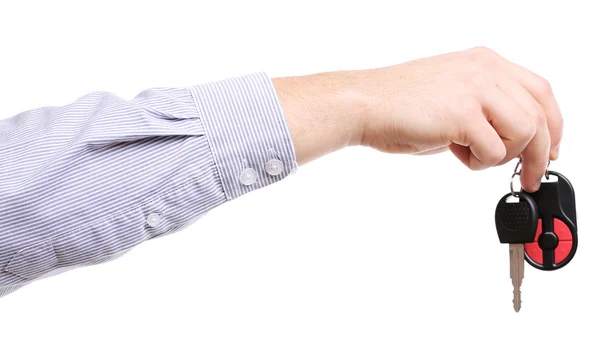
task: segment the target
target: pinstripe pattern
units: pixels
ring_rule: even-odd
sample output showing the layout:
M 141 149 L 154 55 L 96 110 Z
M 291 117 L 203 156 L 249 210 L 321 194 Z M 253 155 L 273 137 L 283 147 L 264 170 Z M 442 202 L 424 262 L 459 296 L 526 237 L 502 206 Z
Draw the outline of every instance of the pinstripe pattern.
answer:
M 115 259 L 145 241 L 179 231 L 210 210 L 229 200 L 281 180 L 297 168 L 291 137 L 274 88 L 266 74 L 257 73 L 187 88 L 156 88 L 147 90 L 130 100 L 125 100 L 105 91 L 89 94 L 66 106 L 40 108 L 0 121 L 0 206 L 3 210 L 0 220 L 0 297 L 36 280 L 54 275 L 76 267 L 100 263 Z M 241 185 L 239 177 L 243 167 L 252 167 L 259 173 L 257 182 L 249 186 Z M 264 170 L 264 165 L 272 157 L 284 162 L 284 170 L 280 175 L 270 176 Z M 146 221 L 151 214 L 158 214 L 160 219 L 155 227 Z
M 272 177 L 268 177 L 263 167 L 270 154 L 276 155 L 284 164 L 285 169 L 283 173 L 276 177 L 276 181 L 288 174 L 296 167 L 293 146 L 289 141 L 291 137 L 275 92 L 269 81 L 259 76 L 252 75 L 207 84 L 193 88 L 192 91 L 199 105 L 198 108 L 207 128 L 213 131 L 208 137 L 211 144 L 214 157 L 223 178 L 226 194 L 232 198 L 238 197 L 248 191 L 265 186 L 272 181 Z M 244 186 L 236 180 L 239 174 L 244 167 L 242 160 L 246 160 L 246 165 L 255 169 L 262 175 L 255 184 L 249 187 Z M 232 142 L 238 145 L 246 145 L 245 149 L 241 150 L 229 147 Z M 264 93 L 259 95 L 253 94 L 256 90 Z M 247 113 L 238 113 L 243 110 Z

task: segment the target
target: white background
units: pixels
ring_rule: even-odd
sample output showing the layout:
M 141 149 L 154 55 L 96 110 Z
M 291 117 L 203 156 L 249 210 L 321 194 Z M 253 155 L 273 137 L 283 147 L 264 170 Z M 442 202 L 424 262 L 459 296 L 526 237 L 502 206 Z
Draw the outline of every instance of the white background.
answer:
M 221 206 L 184 231 L 143 245 L 116 261 L 73 271 L 38 282 L 0 299 L 0 350 L 444 350 L 453 346 L 463 350 L 598 350 L 597 331 L 600 308 L 598 214 L 598 128 L 599 33 L 598 12 L 583 1 L 501 1 L 356 1 L 353 6 L 349 1 L 236 1 L 96 1 L 3 1 L 0 7 L 0 117 L 5 118 L 38 106 L 66 104 L 91 91 L 106 90 L 131 98 L 149 86 L 185 86 L 262 70 L 274 77 L 346 69 L 373 68 L 482 44 L 546 77 L 552 84 L 566 120 L 560 160 L 551 165 L 574 183 L 577 199 L 580 245 L 575 259 L 561 271 L 543 272 L 526 265 L 521 313 L 513 312 L 507 247 L 498 243 L 492 215 L 497 201 L 507 192 L 513 164 L 481 172 L 471 172 L 449 154 L 424 157 L 389 155 L 363 148 L 346 149 L 306 165 L 288 179 Z

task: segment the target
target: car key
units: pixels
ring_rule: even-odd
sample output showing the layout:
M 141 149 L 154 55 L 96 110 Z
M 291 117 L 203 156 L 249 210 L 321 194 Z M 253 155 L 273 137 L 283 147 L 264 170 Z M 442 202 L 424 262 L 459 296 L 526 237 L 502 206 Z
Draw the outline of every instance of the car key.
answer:
M 573 258 L 577 250 L 578 241 L 575 198 L 573 186 L 565 176 L 557 172 L 547 170 L 546 179 L 553 175 L 558 181 L 542 182 L 538 191 L 529 194 L 534 200 L 538 208 L 539 216 L 536 234 L 533 243 L 525 243 L 525 260 L 532 266 L 538 269 L 547 271 L 559 269 L 567 265 Z
M 498 203 L 495 212 L 495 220 L 498 237 L 501 243 L 509 245 L 510 271 L 510 276 L 513 287 L 513 307 L 516 312 L 519 312 L 521 305 L 521 286 L 524 275 L 524 245 L 528 243 L 534 243 L 539 215 L 537 205 L 532 196 L 525 192 L 513 192 L 511 183 L 511 192 L 503 196 Z

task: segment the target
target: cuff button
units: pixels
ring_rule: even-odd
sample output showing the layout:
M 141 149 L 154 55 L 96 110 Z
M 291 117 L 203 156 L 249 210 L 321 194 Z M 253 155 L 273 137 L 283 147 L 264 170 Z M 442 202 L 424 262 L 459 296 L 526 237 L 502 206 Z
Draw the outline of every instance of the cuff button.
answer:
M 240 177 L 240 182 L 244 185 L 248 186 L 254 184 L 256 181 L 258 176 L 256 171 L 254 169 L 250 168 L 246 168 L 241 172 Z
M 282 173 L 283 171 L 283 164 L 284 163 L 279 160 L 275 159 L 272 159 L 267 162 L 265 166 L 265 170 L 269 175 L 276 176 Z

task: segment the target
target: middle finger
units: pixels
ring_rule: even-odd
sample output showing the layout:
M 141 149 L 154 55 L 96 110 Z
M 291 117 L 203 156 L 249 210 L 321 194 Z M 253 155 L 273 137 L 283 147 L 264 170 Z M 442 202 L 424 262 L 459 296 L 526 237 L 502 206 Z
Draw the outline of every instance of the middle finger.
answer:
M 543 107 L 537 101 L 520 83 L 510 78 L 504 76 L 497 79 L 497 84 L 499 88 L 512 98 L 526 110 L 529 117 L 535 121 L 537 128 L 535 135 L 523 151 L 521 155 L 523 161 L 522 166 L 522 170 L 520 178 L 522 187 L 529 192 L 537 191 L 541 180 L 546 170 L 549 157 L 551 142 L 551 138 Z

